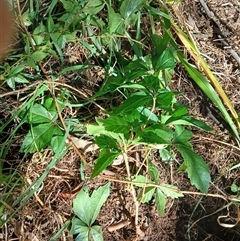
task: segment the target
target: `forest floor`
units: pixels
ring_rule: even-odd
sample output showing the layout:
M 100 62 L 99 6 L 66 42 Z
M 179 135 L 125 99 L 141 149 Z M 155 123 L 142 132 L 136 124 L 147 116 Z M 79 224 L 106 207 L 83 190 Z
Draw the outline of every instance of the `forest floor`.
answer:
M 178 97 L 181 102 L 189 106 L 189 110 L 192 116 L 205 122 L 212 127 L 214 131 L 206 132 L 193 128 L 194 137 L 191 141 L 196 152 L 204 158 L 210 169 L 212 179 L 209 191 L 210 196 L 195 195 L 196 189 L 190 185 L 187 174 L 177 172 L 178 167 L 174 162 L 170 165 L 160 162 L 156 156 L 154 161 L 162 171 L 160 175 L 161 180 L 178 186 L 180 190 L 192 191 L 192 194 L 187 194 L 182 198 L 168 200 L 166 211 L 163 217 L 159 216 L 153 201 L 149 204 L 141 204 L 138 211 L 140 224 L 142 232 L 142 237 L 137 236 L 133 221 L 121 228 L 109 232 L 109 226 L 121 222 L 130 216 L 134 216 L 135 205 L 131 195 L 127 190 L 125 184 L 111 182 L 111 194 L 104 205 L 96 221 L 103 227 L 104 241 L 129 241 L 133 240 L 152 241 L 189 240 L 224 241 L 240 240 L 240 211 L 237 205 L 231 204 L 219 196 L 224 195 L 233 195 L 230 188 L 233 183 L 240 187 L 239 169 L 235 169 L 229 172 L 229 168 L 239 163 L 240 151 L 236 141 L 232 136 L 225 124 L 209 101 L 193 83 L 182 68 L 178 66 L 175 70 L 175 74 L 170 84 L 172 90 L 180 91 L 182 94 Z M 176 5 L 178 10 L 172 12 L 173 17 L 182 28 L 187 28 L 193 36 L 194 40 L 202 55 L 228 95 L 236 110 L 240 113 L 240 70 L 236 60 L 231 56 L 229 49 L 219 40 L 224 36 L 220 36 L 215 24 L 216 23 L 230 45 L 240 56 L 240 4 L 238 0 L 209 0 L 208 5 L 214 17 L 214 25 L 198 1 L 192 0 L 186 0 Z M 21 233 L 24 229 L 25 237 L 24 241 L 31 240 L 45 241 L 62 226 L 64 222 L 72 217 L 72 200 L 80 189 L 82 184 L 79 178 L 79 156 L 71 149 L 62 160 L 51 170 L 38 193 L 19 211 L 16 223 L 20 223 L 17 231 L 10 226 L 6 228 L 9 234 L 9 240 L 18 240 L 16 233 Z M 52 155 L 51 151 L 46 151 L 44 155 L 44 162 L 42 162 L 38 154 L 34 154 L 27 163 L 19 167 L 20 172 L 29 182 L 35 180 L 45 169 Z M 66 50 L 66 55 L 76 59 L 83 55 L 80 47 L 75 47 L 74 51 L 70 47 Z M 96 189 L 108 180 L 98 177 L 88 183 L 90 190 Z M 66 230 L 58 240 L 73 240 L 73 238 Z M 84 158 L 90 161 L 96 159 L 97 153 L 86 153 Z M 118 166 L 111 170 L 118 175 Z M 229 223 L 237 225 L 231 228 L 227 227 Z M 37 237 L 34 233 L 42 234 Z M 96 83 L 89 84 L 93 87 Z M 182 14 L 177 16 L 177 12 Z

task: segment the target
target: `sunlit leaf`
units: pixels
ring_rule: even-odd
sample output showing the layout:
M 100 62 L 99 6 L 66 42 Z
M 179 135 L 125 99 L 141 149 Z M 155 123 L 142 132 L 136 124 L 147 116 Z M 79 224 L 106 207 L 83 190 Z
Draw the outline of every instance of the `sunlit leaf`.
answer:
M 79 219 L 75 217 L 72 220 L 72 226 L 70 232 L 72 234 L 78 234 L 75 240 L 78 241 L 89 241 L 89 228 L 84 222 Z
M 155 123 L 159 122 L 158 116 L 150 110 L 148 108 L 142 107 L 138 107 L 137 109 L 141 115 L 139 118 L 140 120 L 140 117 L 143 123 L 149 122 L 150 123 Z
M 88 2 L 82 10 L 85 13 L 91 15 L 95 15 L 101 11 L 104 7 L 105 6 L 105 2 L 101 0 L 92 0 Z
M 102 228 L 100 226 L 96 225 L 95 225 L 93 226 L 92 226 L 90 230 L 90 234 L 92 237 L 94 241 L 104 241 L 103 237 Z
M 212 128 L 202 121 L 198 120 L 195 119 L 187 115 L 178 117 L 170 116 L 165 116 L 166 119 L 165 119 L 164 123 L 167 125 L 187 125 L 194 126 L 198 128 L 200 128 L 206 131 L 208 131 L 212 130 Z
M 160 188 L 163 193 L 168 197 L 173 198 L 171 199 L 182 197 L 184 196 L 179 190 L 176 186 L 168 184 L 163 183 Z
M 146 187 L 147 184 L 149 184 L 153 183 L 151 180 L 146 177 L 142 175 L 137 175 L 135 179 L 133 179 L 134 183 L 134 185 L 136 185 L 138 187 Z
M 97 189 L 93 191 L 92 195 L 90 197 L 89 195 L 87 187 L 85 187 L 81 190 L 73 201 L 73 210 L 75 214 L 81 221 L 85 223 L 88 227 L 92 225 L 95 221 L 98 215 L 103 204 L 104 204 L 108 197 L 110 192 L 110 183 L 105 184 L 107 185 L 102 186 Z
M 49 54 L 42 51 L 35 51 L 35 52 L 31 54 L 30 58 L 37 62 L 42 61 L 45 57 L 49 55 Z
M 10 76 L 15 76 L 21 72 L 25 69 L 25 66 L 23 64 L 19 64 L 21 65 L 13 66 L 10 71 Z
M 108 26 L 109 34 L 115 33 L 122 34 L 124 29 L 123 26 L 124 28 L 124 20 L 122 16 L 118 13 L 115 13 L 112 7 L 108 7 Z
M 126 19 L 132 14 L 139 10 L 145 1 L 143 0 L 133 0 L 135 1 L 129 0 L 124 0 L 121 5 L 120 8 L 120 12 L 122 16 Z

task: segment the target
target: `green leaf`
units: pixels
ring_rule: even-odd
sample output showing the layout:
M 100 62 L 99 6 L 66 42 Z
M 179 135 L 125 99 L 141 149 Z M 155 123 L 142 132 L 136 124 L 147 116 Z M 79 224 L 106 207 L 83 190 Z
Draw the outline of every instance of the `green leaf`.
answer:
M 37 27 L 36 28 L 33 32 L 33 37 L 36 44 L 36 45 L 40 45 L 44 43 L 44 41 L 46 34 L 43 34 L 46 32 L 46 28 L 41 21 L 41 24 Z
M 95 139 L 96 144 L 102 149 L 106 149 L 118 151 L 118 145 L 117 141 L 113 137 L 105 135 L 99 135 L 101 136 L 97 136 Z
M 88 211 L 92 213 L 92 217 L 90 222 L 91 226 L 95 221 L 99 213 L 101 208 L 106 201 L 110 193 L 110 182 L 109 182 L 103 186 L 100 187 L 96 190 L 94 190 L 89 201 L 91 202 L 91 206 Z M 86 204 L 88 207 L 88 202 Z
M 151 176 L 155 183 L 158 183 L 159 179 L 159 172 L 158 168 L 153 164 L 151 162 L 148 166 L 148 172 L 150 176 Z
M 194 185 L 200 190 L 204 193 L 207 193 L 209 186 L 211 178 L 210 177 L 209 169 L 207 165 L 202 158 L 192 151 L 192 149 L 188 147 L 181 144 L 175 144 L 176 147 L 181 154 L 184 160 L 183 164 L 186 169 L 187 173 L 192 185 Z
M 60 58 L 62 65 L 64 61 L 63 57 L 64 59 L 63 55 L 62 48 L 64 48 L 64 46 L 61 46 L 61 42 L 64 43 L 62 40 L 63 40 L 64 36 L 60 35 L 61 34 L 54 32 L 56 33 L 50 33 L 49 35 Z
M 170 47 L 166 49 L 161 56 L 160 55 L 156 62 L 154 66 L 155 71 L 156 70 L 160 70 L 169 69 L 167 68 L 173 69 L 175 66 L 174 49 L 173 47 Z M 154 65 L 154 62 L 153 63 Z
M 75 217 L 73 217 L 72 222 L 72 226 L 70 232 L 72 234 L 78 234 L 75 240 L 78 241 L 89 241 L 89 228 L 84 222 L 79 219 Z
M 17 83 L 29 83 L 29 81 L 22 76 L 20 75 L 16 75 L 18 76 L 14 76 L 7 78 L 7 79 L 6 81 L 8 85 L 11 89 L 15 90 L 16 84 Z
M 15 90 L 16 85 L 15 87 L 15 81 L 14 77 L 9 77 L 11 78 L 7 78 L 6 82 L 9 87 L 13 90 Z
M 172 116 L 165 116 L 165 121 L 163 122 L 167 125 L 187 125 L 194 126 L 203 130 L 208 131 L 212 130 L 212 128 L 210 127 L 205 123 L 203 121 L 197 120 L 189 116 L 174 117 Z
M 143 0 L 133 0 L 135 1 L 129 0 L 124 0 L 121 5 L 120 8 L 120 12 L 122 16 L 126 19 L 131 15 L 137 11 L 141 8 L 145 1 Z
M 57 131 L 59 129 L 51 123 L 46 123 L 42 124 L 37 125 L 39 126 L 34 126 L 25 137 L 23 143 L 21 147 L 20 152 L 31 153 L 35 153 L 33 152 L 39 151 L 49 145 L 53 136 L 53 133 Z
M 92 173 L 91 178 L 93 178 L 95 177 L 108 167 L 113 161 L 115 158 L 121 154 L 120 152 L 116 152 L 112 153 L 111 151 L 107 149 L 103 149 L 100 153 L 98 159 L 97 157 L 96 163 L 94 167 L 94 169 Z
M 109 137 L 114 139 L 118 142 L 121 143 L 124 138 L 124 135 L 120 133 L 116 133 L 106 130 L 104 126 L 103 125 L 104 119 L 98 118 L 97 119 L 98 125 L 87 125 L 87 132 L 89 135 L 98 136 L 102 135 L 105 136 L 109 136 Z
M 157 188 L 156 195 L 156 207 L 160 216 L 163 216 L 165 211 L 166 203 L 166 197 L 161 190 L 162 189 Z
M 231 192 L 236 193 L 240 190 L 240 189 L 234 182 L 231 186 Z
M 145 187 L 147 188 L 143 188 L 140 192 L 138 196 L 138 198 L 139 202 L 144 203 L 148 203 L 152 198 L 156 188 L 154 187 Z
M 117 33 L 119 34 L 123 34 L 124 26 L 124 21 L 122 17 L 119 13 L 115 13 L 115 12 L 112 7 L 108 7 L 108 28 L 109 34 Z
M 133 179 L 134 185 L 138 187 L 146 187 L 146 183 L 147 184 L 153 183 L 152 184 L 154 183 L 149 179 L 146 177 L 142 175 L 137 175 L 135 179 Z
M 218 108 L 221 112 L 223 114 L 224 118 L 230 126 L 233 132 L 238 139 L 240 139 L 237 126 L 235 124 L 232 119 L 221 100 L 219 96 L 215 90 L 206 78 L 197 70 L 191 65 L 187 62 L 187 61 L 183 56 L 179 56 L 181 61 L 184 65 L 184 66 L 191 77 L 201 89 L 207 96 Z
M 174 94 L 175 93 L 167 91 L 169 92 L 165 92 L 158 94 L 158 95 L 156 99 L 156 106 L 163 109 L 167 110 L 171 110 L 172 109 L 172 105 L 174 97 Z
M 173 159 L 171 152 L 169 149 L 169 147 L 167 147 L 165 148 L 159 149 L 159 154 L 163 162 L 168 163 Z
M 59 0 L 62 2 L 64 9 L 68 12 L 73 12 L 75 7 L 74 3 L 72 3 L 72 1 L 63 0 Z
M 83 227 L 88 227 L 85 225 L 87 224 L 83 222 L 83 221 L 76 217 L 73 217 L 72 222 L 72 226 L 70 232 L 71 234 L 75 234 L 79 233 L 78 227 L 82 226 Z
M 90 197 L 88 192 L 87 187 L 85 187 L 81 190 L 73 201 L 73 210 L 77 217 L 89 227 L 94 223 L 99 213 L 102 206 L 106 201 L 109 195 L 110 191 L 110 182 L 105 185 L 100 187 L 96 190 L 95 189 Z
M 104 126 L 101 123 L 100 125 L 96 124 L 89 124 L 85 127 L 87 127 L 87 133 L 90 135 L 96 136 L 103 135 L 107 135 L 108 133 L 108 131 L 106 131 Z
M 137 19 L 138 21 L 138 15 L 139 17 L 138 13 L 132 13 L 129 17 L 125 19 L 125 26 L 136 25 Z M 131 38 L 130 36 L 128 32 L 125 32 L 126 36 L 129 37 L 130 37 L 129 39 L 130 45 L 131 43 L 132 48 L 138 57 L 142 56 L 142 55 L 140 51 L 141 45 L 138 45 L 137 44 L 132 41 L 131 42 Z M 137 46 L 140 48 L 138 50 Z
M 86 210 L 91 206 L 91 203 L 89 201 L 90 197 L 89 196 L 88 190 L 86 186 L 84 186 L 73 201 L 73 208 L 72 208 L 75 215 L 83 222 L 85 226 L 90 226 L 90 223 L 92 219 L 92 213 L 90 213 Z
M 182 144 L 186 144 L 186 142 L 188 142 L 193 136 L 192 132 L 187 130 L 183 127 L 179 125 L 176 125 L 175 127 L 175 131 L 173 137 L 173 144 L 181 143 Z
M 163 17 L 164 23 L 164 28 L 169 29 L 171 28 L 172 24 L 171 19 L 170 21 L 169 17 L 165 17 L 164 19 Z M 163 8 L 163 13 L 164 11 L 166 15 L 171 15 L 168 13 L 168 9 L 167 8 Z M 178 2 L 180 0 L 173 0 L 174 2 Z M 167 1 L 169 0 L 166 1 L 168 2 L 171 0 Z
M 51 149 L 56 153 L 58 152 L 60 144 L 61 144 L 64 138 L 64 135 L 56 135 L 58 136 L 53 136 L 50 143 Z
M 134 94 L 125 100 L 123 104 L 119 107 L 115 108 L 113 112 L 115 114 L 119 114 L 119 113 L 131 111 L 139 107 L 144 105 L 152 100 L 152 97 L 149 95 L 144 94 L 146 93 L 140 92 L 135 94 Z
M 44 104 L 44 105 L 47 109 L 48 111 L 52 113 L 53 112 L 57 112 L 56 105 L 54 99 L 51 97 L 47 98 L 46 97 Z
M 147 74 L 147 70 L 148 72 L 151 65 L 151 64 L 147 58 L 137 58 L 136 60 L 132 60 L 124 69 L 125 75 L 127 75 L 129 79 L 129 80 L 133 80 L 137 78 L 137 77 L 146 76 Z M 130 73 L 132 77 L 130 79 L 128 75 L 126 74 Z
M 138 107 L 137 109 L 141 115 L 141 119 L 143 122 L 144 123 L 148 122 L 149 123 L 155 123 L 159 122 L 159 120 L 156 114 L 155 114 L 148 109 L 144 107 Z
M 25 83 L 29 83 L 29 81 L 21 75 L 19 74 L 16 76 L 11 78 L 14 78 L 14 80 L 16 83 L 20 83 L 24 84 Z
M 154 33 L 151 37 L 152 41 L 153 41 L 154 51 L 154 55 L 152 57 L 152 61 L 155 62 L 158 60 L 159 56 L 161 56 L 166 49 L 169 44 L 169 43 L 171 39 L 169 35 L 170 34 L 164 34 L 163 37 L 159 35 L 155 34 Z
M 126 84 L 119 86 L 118 90 L 119 89 L 122 88 L 135 89 L 142 90 L 146 90 L 146 87 L 144 85 L 140 84 Z
M 23 64 L 19 64 L 21 65 L 14 66 L 11 68 L 9 76 L 12 76 L 10 77 L 15 76 L 21 72 L 25 69 L 25 66 Z
M 35 52 L 31 54 L 30 58 L 37 62 L 38 62 L 42 61 L 45 57 L 49 55 L 49 54 L 42 51 L 35 51 Z
M 104 241 L 102 232 L 102 228 L 100 226 L 96 225 L 95 225 L 91 227 L 90 232 L 91 235 L 94 241 Z
M 140 114 L 138 110 L 139 109 L 134 109 L 136 110 L 132 110 L 132 112 L 129 112 L 125 114 L 124 115 L 123 117 L 128 123 L 135 124 L 140 122 Z M 139 108 L 141 108 L 140 106 Z M 135 127 L 137 127 L 136 125 Z
M 113 116 L 111 116 L 109 117 L 103 121 L 103 124 L 106 130 L 118 133 L 124 133 L 129 131 L 129 125 L 125 119 L 121 117 Z
M 30 109 L 29 111 L 28 120 L 30 124 L 37 124 L 50 122 L 54 121 L 57 117 L 57 114 L 54 115 L 56 116 L 52 116 L 47 110 L 45 107 L 39 104 L 34 104 Z
M 96 15 L 98 13 L 103 9 L 105 5 L 104 1 L 100 0 L 91 0 L 91 2 L 90 0 L 82 10 L 83 12 L 92 16 Z
M 149 11 L 147 12 L 151 13 L 153 15 L 160 16 L 167 19 L 171 20 L 171 16 L 170 18 L 169 14 L 164 13 L 164 12 L 159 10 L 159 8 L 149 6 L 148 4 L 147 6 L 144 7 Z
M 163 193 L 167 196 L 173 199 L 181 197 L 185 196 L 179 191 L 179 189 L 177 187 L 172 185 L 162 183 L 160 188 Z
M 186 116 L 188 113 L 188 111 L 186 107 L 184 106 L 180 106 L 182 107 L 178 107 L 172 114 L 173 118 L 174 117 Z
M 150 90 L 151 93 L 157 93 L 160 87 L 160 83 L 159 78 L 158 76 L 150 75 L 146 76 L 138 83 L 141 84 L 146 89 Z
M 163 127 L 160 125 L 151 125 L 153 126 L 143 129 L 142 132 L 141 131 L 140 136 L 144 142 L 146 142 L 158 144 L 171 144 L 171 143 L 173 136 L 173 132 L 172 130 L 165 127 Z
M 32 23 L 29 17 L 29 9 L 23 13 L 22 16 L 22 21 L 23 21 L 25 26 L 29 26 L 33 24 Z
M 35 69 L 37 69 L 37 66 L 32 58 L 28 57 L 27 60 L 28 65 L 32 68 Z

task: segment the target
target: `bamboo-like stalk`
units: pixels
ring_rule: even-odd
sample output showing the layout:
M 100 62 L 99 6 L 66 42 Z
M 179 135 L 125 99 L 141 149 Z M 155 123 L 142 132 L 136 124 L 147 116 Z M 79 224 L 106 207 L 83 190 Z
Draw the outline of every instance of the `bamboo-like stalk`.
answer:
M 223 116 L 232 129 L 237 139 L 240 140 L 239 136 L 240 124 L 239 117 L 231 102 L 222 87 L 215 75 L 214 75 L 201 55 L 198 49 L 190 32 L 186 29 L 187 33 L 186 35 L 183 30 L 171 19 L 172 29 L 176 34 L 181 41 L 188 52 L 192 57 L 195 61 L 197 67 L 199 71 L 204 73 L 208 80 L 207 80 L 202 76 L 201 80 L 194 79 L 195 82 L 214 103 L 221 112 Z M 190 67 L 191 66 L 187 61 L 183 55 L 179 55 L 181 60 L 186 68 L 186 66 Z M 226 106 L 230 112 L 232 117 L 229 116 L 228 112 L 225 107 Z M 188 71 L 192 72 L 189 68 Z M 226 104 L 224 107 L 223 103 Z M 235 124 L 232 119 L 233 117 Z
M 173 23 L 173 28 L 175 32 L 186 48 L 191 56 L 193 57 L 199 67 L 201 67 L 203 71 L 212 85 L 216 88 L 215 89 L 224 102 L 230 111 L 238 126 L 239 129 L 240 127 L 239 117 L 231 102 L 226 94 L 223 89 L 216 77 L 212 72 L 205 61 L 204 60 L 201 55 L 195 44 L 187 38 L 187 37 L 183 32 L 177 25 L 178 24 Z M 191 35 L 191 33 L 188 34 Z

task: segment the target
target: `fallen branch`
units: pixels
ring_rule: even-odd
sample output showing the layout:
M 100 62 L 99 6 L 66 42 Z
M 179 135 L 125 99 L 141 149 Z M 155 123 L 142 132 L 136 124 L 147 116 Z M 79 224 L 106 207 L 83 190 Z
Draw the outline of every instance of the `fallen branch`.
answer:
M 130 224 L 131 222 L 127 219 L 125 219 L 117 223 L 113 224 L 109 226 L 107 227 L 109 228 L 107 228 L 109 232 L 112 232 L 122 228 Z

